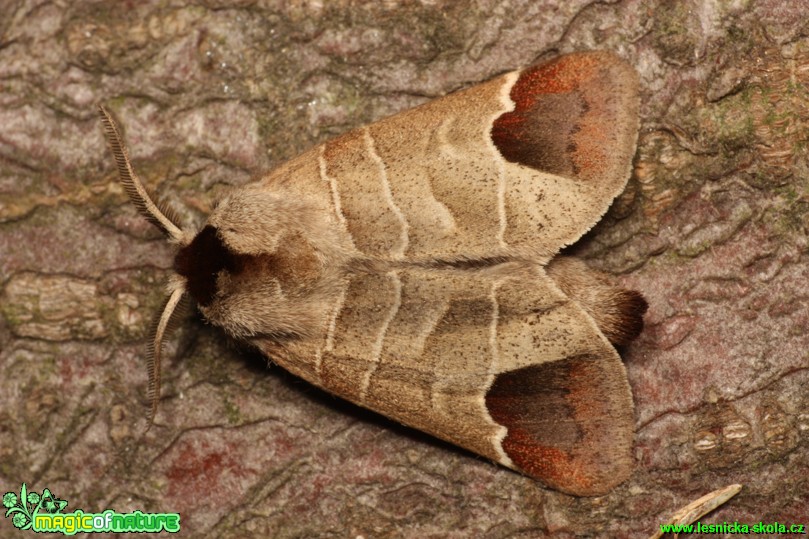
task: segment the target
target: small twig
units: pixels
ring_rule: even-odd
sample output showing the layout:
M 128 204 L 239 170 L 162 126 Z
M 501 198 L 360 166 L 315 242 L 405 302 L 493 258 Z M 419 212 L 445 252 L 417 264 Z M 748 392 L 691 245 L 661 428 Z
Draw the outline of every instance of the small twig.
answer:
M 733 484 L 707 494 L 685 506 L 672 515 L 672 516 L 666 524 L 675 525 L 686 525 L 691 524 L 703 516 L 709 513 L 726 502 L 740 491 L 743 486 L 739 484 Z M 651 536 L 650 539 L 659 539 L 664 535 L 659 526 L 658 531 Z M 673 535 L 677 537 L 678 533 Z

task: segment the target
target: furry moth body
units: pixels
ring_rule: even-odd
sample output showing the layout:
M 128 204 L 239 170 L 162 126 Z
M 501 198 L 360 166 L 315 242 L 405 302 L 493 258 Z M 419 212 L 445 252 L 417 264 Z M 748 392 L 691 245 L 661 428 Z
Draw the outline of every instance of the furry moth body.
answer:
M 170 297 L 157 326 L 153 343 L 154 365 L 150 373 L 153 418 L 159 391 L 159 354 L 175 305 L 189 294 L 209 321 L 250 344 L 293 373 L 341 397 L 539 479 L 548 486 L 577 495 L 602 495 L 627 478 L 632 468 L 633 404 L 625 370 L 613 345 L 626 344 L 640 332 L 646 303 L 638 293 L 617 288 L 575 259 L 556 256 L 561 248 L 576 241 L 599 220 L 628 181 L 638 130 L 638 82 L 633 69 L 608 52 L 576 53 L 502 76 L 353 131 L 309 151 L 223 199 L 198 233 L 186 231 L 148 194 L 135 174 L 115 123 L 103 107 L 100 111 L 121 179 L 139 210 L 179 245 Z

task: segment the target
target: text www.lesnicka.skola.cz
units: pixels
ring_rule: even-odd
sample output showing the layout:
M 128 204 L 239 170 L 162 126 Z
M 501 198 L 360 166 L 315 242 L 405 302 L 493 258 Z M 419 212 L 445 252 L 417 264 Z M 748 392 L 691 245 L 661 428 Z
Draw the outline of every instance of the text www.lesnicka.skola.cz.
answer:
M 770 523 L 761 522 L 753 524 L 747 524 L 736 522 L 726 522 L 714 524 L 705 524 L 698 522 L 691 524 L 660 524 L 660 531 L 663 533 L 686 534 L 696 533 L 705 534 L 784 534 L 807 535 L 807 527 L 803 524 L 788 524 L 777 522 Z

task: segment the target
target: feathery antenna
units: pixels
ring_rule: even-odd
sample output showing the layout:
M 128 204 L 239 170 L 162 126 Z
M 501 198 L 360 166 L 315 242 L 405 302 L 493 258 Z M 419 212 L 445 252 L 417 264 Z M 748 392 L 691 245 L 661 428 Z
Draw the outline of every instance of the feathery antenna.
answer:
M 120 181 L 123 185 L 130 199 L 141 214 L 148 220 L 155 225 L 165 234 L 175 241 L 180 242 L 184 236 L 182 230 L 178 224 L 179 220 L 175 212 L 168 206 L 155 200 L 143 184 L 135 172 L 130 162 L 127 150 L 114 119 L 103 106 L 99 105 L 98 107 L 108 143 L 116 162 Z
M 181 243 L 185 236 L 180 226 L 178 217 L 171 208 L 155 200 L 143 184 L 132 167 L 125 144 L 115 121 L 105 108 L 99 104 L 98 108 L 108 143 L 116 162 L 120 181 L 124 187 L 130 199 L 141 214 L 158 228 L 173 241 Z M 152 337 L 149 343 L 147 356 L 149 412 L 146 431 L 150 429 L 154 422 L 160 397 L 162 348 L 163 340 L 169 336 L 174 329 L 187 299 L 184 280 L 173 280 L 170 285 L 170 294 L 160 314 L 155 320 L 152 330 Z
M 147 361 L 148 383 L 148 396 L 150 408 L 147 420 L 147 432 L 154 422 L 160 397 L 161 378 L 162 345 L 165 338 L 169 337 L 176 328 L 177 322 L 185 308 L 188 298 L 182 285 L 173 289 L 164 306 L 160 315 L 156 318 L 152 333 L 152 339 L 148 346 Z

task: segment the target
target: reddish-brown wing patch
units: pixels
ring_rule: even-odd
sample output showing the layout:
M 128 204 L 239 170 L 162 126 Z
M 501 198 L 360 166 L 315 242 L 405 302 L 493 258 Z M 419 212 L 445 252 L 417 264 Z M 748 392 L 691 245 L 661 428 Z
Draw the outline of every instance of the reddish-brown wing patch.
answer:
M 530 67 L 522 71 L 509 93 L 516 109 L 500 116 L 493 124 L 491 134 L 493 142 L 507 160 L 550 173 L 592 181 L 607 179 L 626 180 L 626 168 L 634 152 L 637 128 L 637 76 L 631 67 L 612 54 L 605 52 L 590 52 L 564 56 L 547 63 Z
M 582 355 L 514 370 L 498 375 L 486 396 L 486 406 L 493 420 L 509 429 L 502 443 L 503 450 L 520 470 L 553 488 L 576 495 L 598 495 L 605 494 L 628 477 L 632 468 L 631 450 L 633 438 L 632 402 L 623 368 L 617 356 L 602 358 L 591 355 Z

